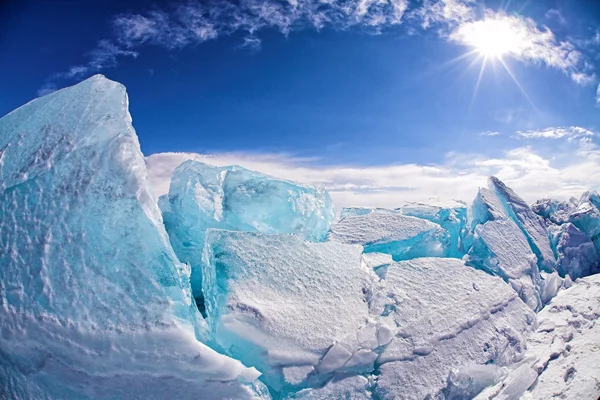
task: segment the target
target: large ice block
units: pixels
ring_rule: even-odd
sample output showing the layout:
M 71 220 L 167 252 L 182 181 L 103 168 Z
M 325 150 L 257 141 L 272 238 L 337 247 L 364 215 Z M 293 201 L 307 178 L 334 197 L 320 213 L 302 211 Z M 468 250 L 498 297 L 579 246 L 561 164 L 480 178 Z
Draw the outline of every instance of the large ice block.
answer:
M 549 300 L 548 294 L 552 292 L 550 283 L 554 282 L 556 263 L 555 257 L 546 227 L 539 216 L 534 213 L 523 200 L 496 178 L 492 176 L 489 181 L 489 188 L 481 188 L 471 207 L 471 219 L 472 244 L 465 259 L 469 265 L 497 274 L 510 284 L 523 300 L 534 310 L 540 310 L 545 300 Z M 552 278 L 552 282 L 545 281 L 544 277 Z M 540 269 L 546 273 L 543 277 L 540 273 Z
M 549 228 L 553 247 L 557 255 L 558 261 L 557 270 L 562 277 L 569 275 L 571 279 L 575 279 L 595 273 L 599 272 L 600 259 L 592 241 L 579 229 L 569 222 L 558 226 L 553 224 Z
M 371 371 L 377 354 L 371 351 L 379 346 L 376 335 L 384 328 L 368 324 L 368 299 L 374 274 L 361 265 L 361 247 L 333 242 L 317 243 L 305 241 L 293 235 L 269 235 L 258 233 L 236 232 L 212 229 L 207 232 L 203 276 L 203 283 L 208 321 L 218 345 L 230 355 L 258 368 L 264 375 L 264 379 L 273 390 L 283 393 L 300 388 L 320 386 L 335 373 Z
M 238 231 L 252 231 L 272 234 L 277 233 L 292 233 L 307 240 L 318 241 L 324 240 L 330 225 L 335 217 L 335 210 L 329 194 L 322 189 L 290 182 L 247 170 L 239 166 L 217 167 L 190 160 L 180 165 L 173 174 L 168 195 L 160 203 L 164 214 L 165 224 L 175 251 L 181 260 L 192 266 L 192 288 L 196 296 L 201 295 L 201 255 L 204 245 L 204 236 L 208 228 L 219 228 Z
M 585 192 L 582 196 L 577 206 L 569 215 L 569 222 L 571 222 L 587 236 L 593 242 L 598 253 L 600 254 L 600 195 L 596 192 Z
M 79 84 L 28 103 L 0 120 L 0 338 L 0 397 L 15 399 L 145 399 L 149 398 L 208 399 L 269 397 L 260 383 L 252 383 L 259 374 L 235 360 L 215 352 L 198 341 L 195 335 L 202 320 L 191 301 L 188 268 L 177 260 L 169 243 L 156 202 L 149 193 L 145 164 L 128 110 L 128 98 L 122 85 L 97 75 Z
M 363 245 L 365 253 L 376 252 L 390 254 L 396 261 L 410 258 L 428 256 L 437 256 L 441 257 L 446 254 L 450 244 L 449 234 L 437 224 L 424 219 L 402 215 L 401 211 L 389 210 L 376 210 L 369 213 L 363 214 L 349 215 L 331 226 L 328 240 L 342 243 Z
M 543 218 L 555 224 L 562 224 L 568 222 L 570 214 L 577 208 L 579 202 L 576 198 L 572 198 L 567 201 L 561 201 L 550 198 L 544 198 L 534 202 L 531 206 L 532 211 Z
M 556 261 L 550 245 L 548 234 L 541 218 L 532 211 L 528 204 L 513 191 L 497 178 L 492 176 L 488 181 L 488 190 L 481 189 L 477 198 L 473 205 L 474 221 L 478 223 L 484 223 L 489 220 L 505 219 L 509 218 L 513 220 L 521 230 L 527 239 L 532 252 L 536 255 L 538 267 L 547 272 L 555 271 Z
M 418 258 L 389 265 L 386 277 L 371 303 L 371 312 L 381 315 L 380 323 L 391 328 L 391 340 L 376 361 L 378 376 L 374 391 L 379 399 L 472 398 L 487 385 L 495 383 L 500 377 L 498 368 L 510 365 L 521 360 L 526 347 L 526 338 L 535 323 L 535 315 L 500 278 L 466 266 L 461 260 L 450 258 Z
M 465 203 L 454 201 L 442 202 L 433 200 L 429 203 L 408 203 L 400 208 L 402 214 L 416 217 L 428 220 L 439 225 L 449 233 L 449 246 L 446 256 L 450 257 L 461 258 L 468 250 L 467 238 L 468 234 L 467 223 L 467 207 Z

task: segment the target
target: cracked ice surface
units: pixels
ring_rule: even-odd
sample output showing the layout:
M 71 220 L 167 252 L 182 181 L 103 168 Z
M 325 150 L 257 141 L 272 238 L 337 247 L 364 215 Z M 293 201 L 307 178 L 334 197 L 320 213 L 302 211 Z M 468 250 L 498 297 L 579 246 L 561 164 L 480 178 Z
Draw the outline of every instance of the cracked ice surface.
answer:
M 372 301 L 372 313 L 379 313 L 382 317 L 380 323 L 391 327 L 393 336 L 377 360 L 379 375 L 374 392 L 382 399 L 395 399 L 400 393 L 403 399 L 422 399 L 451 393 L 457 390 L 450 383 L 452 375 L 467 374 L 474 377 L 483 376 L 479 381 L 495 380 L 496 372 L 492 366 L 486 369 L 485 365 L 492 363 L 497 366 L 509 365 L 521 359 L 525 350 L 526 337 L 535 320 L 535 315 L 501 279 L 466 266 L 461 260 L 446 258 L 420 258 L 396 263 L 389 266 L 386 278 Z M 475 386 L 464 388 L 469 399 L 483 388 Z
M 430 256 L 443 256 L 449 245 L 449 234 L 437 224 L 420 218 L 402 215 L 400 211 L 388 210 L 376 210 L 365 214 L 349 215 L 330 227 L 329 240 L 342 243 L 363 245 L 365 253 L 376 252 L 391 254 L 394 260 L 400 260 L 417 257 Z
M 598 363 L 600 350 L 600 326 L 597 321 L 600 316 L 600 276 L 595 275 L 577 280 L 571 287 L 560 292 L 537 316 L 538 323 L 537 330 L 528 339 L 528 349 L 522 362 L 514 367 L 501 382 L 484 390 L 477 398 L 478 400 L 523 399 L 543 400 L 556 398 L 567 399 L 596 399 L 600 394 L 600 364 Z
M 269 233 L 293 233 L 305 239 L 316 241 L 324 240 L 330 225 L 335 217 L 335 211 L 329 194 L 322 189 L 306 185 L 302 185 L 272 177 L 237 166 L 217 167 L 190 160 L 180 165 L 173 174 L 168 195 L 162 197 L 159 203 L 164 214 L 166 228 L 176 253 L 181 261 L 188 263 L 192 266 L 191 283 L 195 295 L 201 294 L 202 278 L 201 271 L 202 267 L 201 256 L 204 246 L 204 237 L 208 228 L 217 228 L 230 230 Z
M 132 399 L 153 397 L 192 398 L 248 398 L 269 397 L 254 390 L 250 384 L 258 375 L 256 370 L 244 367 L 240 362 L 217 353 L 196 340 L 195 334 L 200 323 L 191 301 L 187 268 L 178 262 L 168 241 L 157 205 L 149 193 L 145 165 L 131 121 L 125 87 L 97 75 L 79 84 L 28 103 L 0 120 L 0 305 L 0 392 L 13 399 Z M 265 390 L 258 382 L 254 387 Z
M 533 310 L 539 310 L 554 295 L 560 286 L 554 287 L 559 278 L 555 270 L 556 264 L 547 230 L 539 217 L 515 193 L 496 178 L 490 177 L 489 188 L 481 188 L 472 206 L 472 243 L 466 258 L 467 263 L 479 269 L 489 271 L 502 277 Z M 544 269 L 541 274 L 539 268 Z
M 207 234 L 204 258 L 203 283 L 209 323 L 216 341 L 228 354 L 256 367 L 263 372 L 265 381 L 277 391 L 287 392 L 292 388 L 320 385 L 336 371 L 348 369 L 355 371 L 372 364 L 376 356 L 370 351 L 377 347 L 377 327 L 365 331 L 369 315 L 367 300 L 374 275 L 361 265 L 361 247 L 332 242 L 316 243 L 305 241 L 293 235 L 268 235 L 257 233 L 235 232 L 210 229 Z M 363 332 L 361 338 L 357 339 L 357 331 Z M 354 340 L 347 339 L 350 334 Z

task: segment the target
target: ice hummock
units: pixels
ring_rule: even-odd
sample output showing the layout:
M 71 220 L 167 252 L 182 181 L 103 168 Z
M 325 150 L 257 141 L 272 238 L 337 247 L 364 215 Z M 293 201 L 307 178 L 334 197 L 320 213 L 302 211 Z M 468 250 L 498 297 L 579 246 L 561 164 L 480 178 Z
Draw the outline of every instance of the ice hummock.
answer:
M 418 257 L 431 256 L 444 256 L 449 248 L 450 239 L 448 233 L 437 224 L 424 219 L 402 215 L 401 211 L 376 209 L 370 212 L 354 214 L 348 213 L 346 217 L 331 226 L 328 240 L 342 243 L 363 245 L 365 253 L 376 252 L 390 254 L 396 261 Z
M 471 207 L 471 218 L 472 242 L 466 258 L 467 263 L 477 268 L 491 272 L 503 278 L 533 310 L 539 310 L 552 294 L 552 284 L 556 282 L 556 262 L 546 227 L 537 215 L 514 192 L 495 177 L 490 177 L 488 188 L 480 188 L 478 194 Z
M 208 322 L 218 345 L 230 355 L 258 368 L 264 375 L 264 380 L 272 389 L 283 393 L 311 386 L 320 386 L 337 371 L 359 370 L 362 363 L 372 363 L 376 355 L 370 361 L 360 360 L 360 349 L 371 350 L 372 345 L 356 344 L 356 333 L 367 324 L 368 314 L 367 299 L 374 274 L 370 273 L 361 264 L 362 247 L 331 242 L 317 243 L 305 241 L 293 235 L 269 235 L 258 233 L 236 232 L 212 229 L 207 232 L 204 259 L 203 282 Z M 376 332 L 375 328 L 364 340 L 373 339 L 377 348 Z M 344 367 L 355 356 L 356 368 Z M 349 335 L 354 335 L 354 342 L 346 344 L 345 339 Z
M 600 378 L 600 369 L 598 361 L 597 347 L 600 342 L 600 325 L 596 322 L 600 316 L 600 274 L 579 279 L 570 287 L 561 291 L 537 316 L 537 329 L 528 339 L 527 350 L 522 361 L 507 368 L 507 373 L 498 383 L 485 389 L 477 399 L 513 399 L 542 400 L 553 398 L 576 399 L 596 399 L 600 393 L 598 382 Z
M 196 337 L 201 319 L 191 302 L 188 268 L 176 259 L 163 226 L 160 212 L 149 191 L 144 161 L 128 110 L 128 100 L 124 86 L 97 75 L 77 85 L 35 100 L 0 119 L 0 305 L 0 380 L 4 398 L 132 399 L 137 398 L 269 398 L 266 388 L 255 380 L 259 373 L 235 360 L 217 353 L 199 342 Z
M 527 335 L 534 328 L 535 315 L 500 278 L 464 265 L 463 261 L 451 258 L 418 258 L 389 265 L 386 277 L 381 283 L 382 287 L 375 292 L 371 304 L 371 313 L 381 315 L 379 323 L 391 328 L 391 341 L 386 346 L 376 362 L 378 378 L 374 390 L 378 399 L 395 399 L 401 394 L 403 399 L 447 398 L 449 394 L 457 392 L 458 380 L 477 380 L 472 386 L 464 388 L 471 398 L 488 383 L 500 378 L 490 364 L 501 368 L 522 360 Z
M 159 201 L 164 215 L 165 225 L 175 251 L 181 261 L 188 263 L 192 266 L 191 284 L 195 295 L 201 294 L 201 271 L 202 267 L 201 258 L 206 230 L 210 228 L 218 228 L 238 231 L 259 232 L 271 234 L 280 233 L 292 233 L 307 240 L 316 241 L 324 240 L 330 225 L 335 217 L 335 210 L 329 194 L 320 188 L 295 183 L 275 178 L 237 166 L 217 167 L 191 160 L 177 167 L 172 177 L 169 193 Z

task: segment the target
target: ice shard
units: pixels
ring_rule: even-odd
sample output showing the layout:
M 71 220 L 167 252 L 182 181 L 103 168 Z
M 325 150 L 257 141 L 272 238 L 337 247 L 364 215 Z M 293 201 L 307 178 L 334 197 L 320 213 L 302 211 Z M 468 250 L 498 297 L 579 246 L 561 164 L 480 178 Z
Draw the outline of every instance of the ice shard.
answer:
M 329 234 L 329 240 L 342 243 L 363 245 L 365 253 L 376 252 L 390 254 L 396 261 L 418 257 L 429 256 L 437 256 L 441 257 L 445 255 L 450 244 L 449 234 L 437 224 L 424 219 L 402 215 L 401 211 L 391 210 L 376 210 L 365 214 L 349 215 L 332 225 Z
M 510 218 L 516 223 L 526 237 L 533 253 L 536 255 L 539 268 L 548 272 L 555 271 L 555 258 L 550 245 L 548 234 L 539 216 L 535 214 L 526 202 L 521 198 L 510 188 L 497 178 L 492 176 L 488 182 L 488 190 L 484 191 L 479 190 L 481 195 L 477 198 L 478 202 L 472 206 L 477 208 L 477 217 L 474 218 L 479 222 L 484 223 L 488 220 L 493 220 Z M 487 208 L 487 212 L 483 211 Z
M 471 218 L 472 243 L 466 258 L 468 264 L 480 269 L 488 271 L 498 275 L 508 282 L 526 303 L 534 310 L 540 310 L 552 289 L 539 273 L 541 268 L 551 280 L 556 268 L 556 262 L 546 227 L 541 220 L 527 205 L 524 201 L 495 177 L 490 177 L 489 188 L 481 188 L 471 207 Z
M 335 210 L 329 194 L 321 188 L 298 184 L 275 178 L 237 166 L 217 167 L 190 160 L 180 165 L 173 174 L 169 192 L 160 202 L 164 215 L 165 224 L 175 251 L 181 261 L 188 263 L 192 266 L 192 289 L 197 296 L 201 293 L 201 271 L 202 267 L 201 256 L 204 245 L 204 236 L 208 228 L 218 228 L 238 231 L 261 232 L 270 234 L 281 233 L 292 233 L 307 240 L 318 241 L 324 240 L 330 225 L 335 217 Z
M 128 99 L 124 86 L 97 75 L 81 83 L 31 102 L 0 119 L 0 331 L 0 389 L 6 398 L 64 399 L 221 398 L 269 398 L 264 387 L 257 381 L 258 372 L 212 350 L 196 339 L 201 319 L 191 301 L 188 268 L 176 259 L 164 229 L 160 212 L 149 191 L 144 161 L 128 110 Z

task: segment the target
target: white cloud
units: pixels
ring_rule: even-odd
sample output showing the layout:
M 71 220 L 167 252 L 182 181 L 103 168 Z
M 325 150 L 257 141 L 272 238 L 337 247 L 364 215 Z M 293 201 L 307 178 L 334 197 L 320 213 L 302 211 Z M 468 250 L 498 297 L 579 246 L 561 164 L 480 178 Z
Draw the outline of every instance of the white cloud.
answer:
M 79 80 L 105 68 L 116 66 L 118 57 L 126 56 L 136 58 L 139 54 L 134 51 L 124 49 L 106 40 L 101 40 L 94 49 L 87 54 L 89 61 L 84 65 L 71 66 L 68 71 L 51 75 L 37 92 L 38 96 L 44 96 L 57 90 L 58 86 L 57 82 L 65 79 L 70 80 L 75 79 Z
M 599 84 L 596 90 L 596 104 L 599 105 L 600 105 L 600 84 Z
M 582 127 L 574 126 L 568 127 L 551 127 L 540 130 L 517 131 L 516 134 L 521 137 L 528 139 L 534 139 L 545 138 L 552 139 L 567 138 L 570 140 L 578 138 L 585 137 L 594 136 L 594 132 Z
M 485 131 L 480 133 L 480 136 L 487 136 L 491 137 L 495 136 L 500 135 L 500 132 L 496 131 Z
M 426 201 L 430 198 L 455 199 L 470 202 L 475 197 L 478 187 L 484 185 L 488 176 L 493 175 L 498 176 L 528 201 L 533 201 L 544 196 L 550 196 L 562 199 L 580 195 L 583 191 L 600 187 L 600 148 L 587 138 L 579 141 L 566 141 L 564 146 L 569 146 L 568 152 L 543 156 L 530 147 L 520 147 L 506 151 L 502 157 L 492 158 L 474 154 L 450 153 L 440 165 L 403 164 L 361 167 L 344 165 L 321 166 L 314 160 L 298 159 L 284 155 L 231 153 L 204 155 L 189 153 L 158 153 L 146 158 L 152 187 L 157 196 L 167 192 L 172 172 L 182 161 L 193 159 L 215 165 L 227 165 L 236 164 L 280 178 L 323 186 L 330 191 L 337 207 L 356 206 L 397 207 L 408 201 Z
M 248 0 L 239 2 L 227 1 L 194 3 L 188 2 L 177 5 L 169 12 L 157 9 L 141 14 L 124 14 L 115 18 L 113 22 L 118 42 L 130 48 L 146 43 L 171 48 L 178 48 L 216 38 L 221 35 L 229 35 L 235 32 L 243 32 L 255 43 L 256 32 L 266 28 L 277 29 L 286 35 L 294 29 L 314 28 L 319 29 L 328 26 L 338 29 L 344 29 L 354 26 L 360 26 L 377 31 L 384 27 L 400 24 L 408 5 L 408 0 L 364 0 L 336 1 L 312 0 L 283 2 L 278 0 Z

